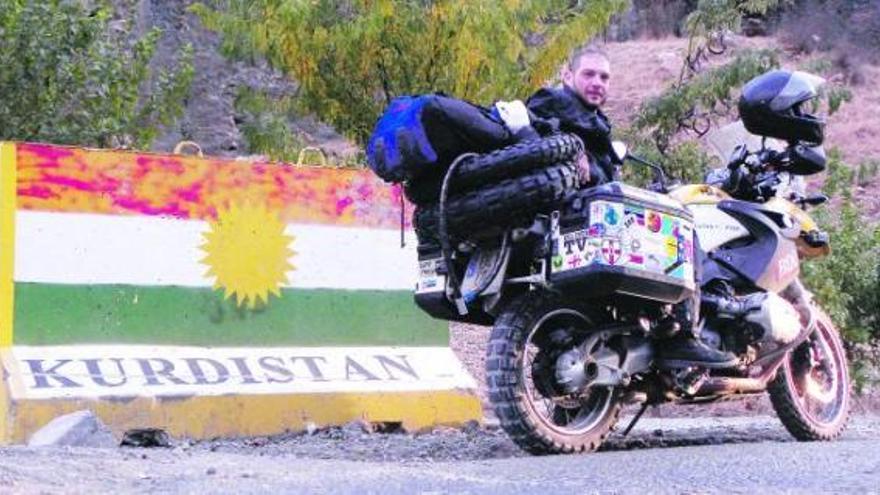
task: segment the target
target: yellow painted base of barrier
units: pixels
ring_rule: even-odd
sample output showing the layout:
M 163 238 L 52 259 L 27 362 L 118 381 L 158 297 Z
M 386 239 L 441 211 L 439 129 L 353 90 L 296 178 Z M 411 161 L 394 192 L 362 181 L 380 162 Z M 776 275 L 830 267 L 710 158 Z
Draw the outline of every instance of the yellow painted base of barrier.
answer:
M 138 398 L 127 401 L 94 399 L 65 399 L 12 401 L 7 407 L 0 442 L 5 444 L 26 442 L 29 436 L 57 416 L 85 409 L 93 411 L 118 437 L 130 429 L 150 427 L 163 429 L 173 436 L 199 439 L 221 437 L 260 436 L 303 430 L 310 422 L 319 426 L 342 425 L 355 420 L 374 422 L 401 422 L 404 428 L 413 431 L 440 425 L 459 426 L 471 421 L 478 421 L 482 416 L 479 400 L 475 395 L 465 392 L 430 392 L 224 396 L 156 399 Z
M 0 350 L 3 378 L 0 395 L 0 444 L 20 443 L 56 417 L 80 410 L 91 410 L 118 435 L 135 428 L 160 428 L 175 436 L 201 439 L 219 437 L 262 436 L 306 429 L 310 422 L 320 427 L 342 425 L 359 419 L 368 422 L 398 422 L 411 432 L 439 425 L 455 426 L 482 419 L 482 408 L 476 393 L 476 384 L 449 348 L 436 347 L 288 348 L 217 348 L 117 345 L 113 346 L 17 346 Z

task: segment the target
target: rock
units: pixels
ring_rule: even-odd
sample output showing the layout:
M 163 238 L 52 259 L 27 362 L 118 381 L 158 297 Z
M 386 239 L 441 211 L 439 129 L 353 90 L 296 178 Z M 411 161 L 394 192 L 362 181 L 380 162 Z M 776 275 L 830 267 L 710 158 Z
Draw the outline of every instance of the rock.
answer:
M 480 423 L 474 420 L 470 420 L 463 425 L 462 429 L 465 433 L 472 434 L 479 433 L 481 429 Z
M 487 430 L 491 431 L 495 431 L 500 430 L 501 426 L 500 425 L 500 420 L 495 417 L 485 417 L 483 420 L 483 427 Z
M 226 57 L 220 52 L 221 34 L 207 30 L 197 15 L 188 10 L 198 0 L 139 0 L 139 9 L 121 17 L 134 19 L 142 36 L 152 27 L 162 30 L 150 66 L 153 71 L 174 69 L 184 45 L 192 45 L 194 75 L 190 91 L 183 101 L 181 117 L 171 125 L 163 127 L 151 147 L 151 151 L 170 152 L 180 140 L 191 140 L 200 144 L 206 156 L 232 156 L 250 152 L 244 130 L 252 116 L 235 104 L 240 92 L 247 88 L 276 97 L 293 96 L 299 87 L 282 72 L 272 67 L 260 57 L 250 61 L 237 61 Z M 288 123 L 291 129 L 305 144 L 322 148 L 328 156 L 342 162 L 356 160 L 359 148 L 330 127 L 307 115 L 288 115 Z
M 313 435 L 318 431 L 318 427 L 316 423 L 310 421 L 305 424 L 305 430 L 308 435 Z
M 216 468 L 212 467 L 211 467 L 206 470 L 206 475 L 215 475 L 217 471 Z
M 391 434 L 397 434 L 406 433 L 406 430 L 401 422 L 377 422 L 375 423 L 371 423 L 371 428 L 374 433 Z
M 169 435 L 163 430 L 155 428 L 144 428 L 142 429 L 134 429 L 126 431 L 121 442 L 121 446 L 136 447 L 143 447 L 147 448 L 158 447 L 168 448 L 172 447 L 171 441 Z
M 743 20 L 742 27 L 743 34 L 748 37 L 765 36 L 768 34 L 768 28 L 766 20 L 762 18 L 752 17 Z
M 373 429 L 372 425 L 368 422 L 361 420 L 356 420 L 348 423 L 341 427 L 342 431 L 347 434 L 369 434 L 373 433 Z
M 433 428 L 430 433 L 433 435 L 452 435 L 460 433 L 460 429 L 450 426 L 441 425 Z
M 46 425 L 32 435 L 28 443 L 28 447 L 56 447 L 65 446 L 88 447 L 116 447 L 118 443 L 107 426 L 102 423 L 98 417 L 88 410 L 83 410 L 55 418 Z

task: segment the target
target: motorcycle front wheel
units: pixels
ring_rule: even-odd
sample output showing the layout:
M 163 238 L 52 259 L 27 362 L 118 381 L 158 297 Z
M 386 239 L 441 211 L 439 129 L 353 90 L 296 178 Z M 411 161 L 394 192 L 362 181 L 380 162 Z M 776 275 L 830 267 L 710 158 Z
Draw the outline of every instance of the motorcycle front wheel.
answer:
M 784 426 L 796 439 L 802 441 L 833 440 L 843 432 L 849 419 L 851 403 L 851 385 L 846 354 L 840 335 L 828 315 L 818 308 L 816 330 L 804 343 L 791 351 L 768 387 L 769 394 L 773 407 Z
M 529 292 L 511 303 L 496 320 L 488 346 L 486 365 L 490 401 L 503 429 L 518 446 L 529 453 L 540 455 L 594 451 L 601 445 L 618 419 L 621 407 L 618 388 L 610 387 L 591 387 L 576 394 L 561 393 L 555 381 L 555 363 L 559 356 L 585 342 L 594 322 L 583 312 L 560 303 L 556 298 L 537 292 Z M 602 343 L 598 343 L 586 352 L 607 352 Z

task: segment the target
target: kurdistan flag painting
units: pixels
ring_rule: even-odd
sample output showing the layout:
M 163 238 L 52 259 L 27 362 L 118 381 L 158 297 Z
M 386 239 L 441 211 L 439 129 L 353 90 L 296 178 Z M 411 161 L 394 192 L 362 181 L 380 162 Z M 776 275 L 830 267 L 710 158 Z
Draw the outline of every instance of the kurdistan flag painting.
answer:
M 199 158 L 88 150 L 20 143 L 16 147 L 17 201 L 14 222 L 14 344 L 19 345 L 62 345 L 70 343 L 150 343 L 205 346 L 268 345 L 447 345 L 446 325 L 421 314 L 412 301 L 416 257 L 414 239 L 402 250 L 400 243 L 400 193 L 361 170 L 338 170 Z

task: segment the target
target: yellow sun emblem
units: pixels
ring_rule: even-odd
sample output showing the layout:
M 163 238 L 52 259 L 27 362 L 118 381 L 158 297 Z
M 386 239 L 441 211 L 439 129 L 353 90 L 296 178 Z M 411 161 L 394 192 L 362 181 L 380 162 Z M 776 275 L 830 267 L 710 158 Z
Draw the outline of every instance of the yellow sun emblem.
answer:
M 274 213 L 261 206 L 232 204 L 230 208 L 218 210 L 217 220 L 210 223 L 210 231 L 204 233 L 205 242 L 199 247 L 207 254 L 200 262 L 209 267 L 206 277 L 216 277 L 213 289 L 225 289 L 225 300 L 235 295 L 238 307 L 247 304 L 252 310 L 259 302 L 267 304 L 271 293 L 280 298 L 280 286 L 287 283 L 287 272 L 296 268 L 288 260 L 296 253 L 289 247 L 294 237 L 284 233 L 285 226 Z

